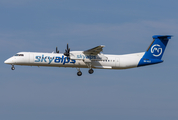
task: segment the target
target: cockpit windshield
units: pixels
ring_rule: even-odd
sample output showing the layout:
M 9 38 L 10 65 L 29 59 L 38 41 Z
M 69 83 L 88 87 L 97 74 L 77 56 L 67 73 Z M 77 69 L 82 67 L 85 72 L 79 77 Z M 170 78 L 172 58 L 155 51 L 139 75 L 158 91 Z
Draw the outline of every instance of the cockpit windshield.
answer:
M 24 56 L 24 54 L 15 54 L 17 55 L 13 55 L 16 56 Z

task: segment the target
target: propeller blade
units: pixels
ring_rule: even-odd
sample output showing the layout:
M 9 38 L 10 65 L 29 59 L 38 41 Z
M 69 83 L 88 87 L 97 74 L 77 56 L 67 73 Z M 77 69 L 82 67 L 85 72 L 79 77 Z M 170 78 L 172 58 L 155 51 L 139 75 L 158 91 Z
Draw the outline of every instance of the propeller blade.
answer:
M 67 49 L 65 49 L 65 51 L 64 55 L 68 57 L 70 56 L 70 49 L 68 43 L 67 44 Z
M 67 44 L 67 51 L 68 49 L 68 42 Z
M 57 47 L 56 48 L 56 53 L 59 53 L 59 51 Z

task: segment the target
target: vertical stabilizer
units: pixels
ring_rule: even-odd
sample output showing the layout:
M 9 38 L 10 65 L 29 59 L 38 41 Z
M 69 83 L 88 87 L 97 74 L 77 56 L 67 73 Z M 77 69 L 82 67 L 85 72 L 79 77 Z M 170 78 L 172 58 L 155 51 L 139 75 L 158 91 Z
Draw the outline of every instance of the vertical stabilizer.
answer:
M 161 59 L 163 55 L 167 44 L 169 40 L 169 38 L 170 40 L 172 36 L 168 35 L 162 36 L 164 35 L 157 35 L 153 36 L 153 41 L 150 45 L 142 58 L 139 63 L 138 66 L 148 65 L 150 64 L 154 64 L 158 63 L 163 62 Z

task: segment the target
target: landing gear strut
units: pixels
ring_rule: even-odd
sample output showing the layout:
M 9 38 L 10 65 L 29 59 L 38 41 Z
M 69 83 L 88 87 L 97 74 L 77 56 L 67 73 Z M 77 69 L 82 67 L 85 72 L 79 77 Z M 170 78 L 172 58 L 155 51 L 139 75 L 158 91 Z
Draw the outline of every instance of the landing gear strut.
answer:
M 88 70 L 89 74 L 91 74 L 95 71 L 92 69 L 92 66 L 90 62 L 85 64 L 91 69 Z
M 82 71 L 81 73 L 80 68 L 77 68 L 78 72 L 77 73 L 78 76 L 81 76 L 82 75 Z
M 14 64 L 13 66 L 12 64 L 11 70 L 15 70 Z

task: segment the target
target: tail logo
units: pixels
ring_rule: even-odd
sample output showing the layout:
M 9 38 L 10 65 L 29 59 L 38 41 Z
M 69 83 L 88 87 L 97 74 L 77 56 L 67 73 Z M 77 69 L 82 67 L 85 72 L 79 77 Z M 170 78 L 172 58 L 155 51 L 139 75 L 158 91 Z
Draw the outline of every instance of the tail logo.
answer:
M 151 53 L 154 55 L 152 56 L 159 57 L 162 53 L 162 49 L 160 45 L 158 44 L 156 44 L 151 47 Z

